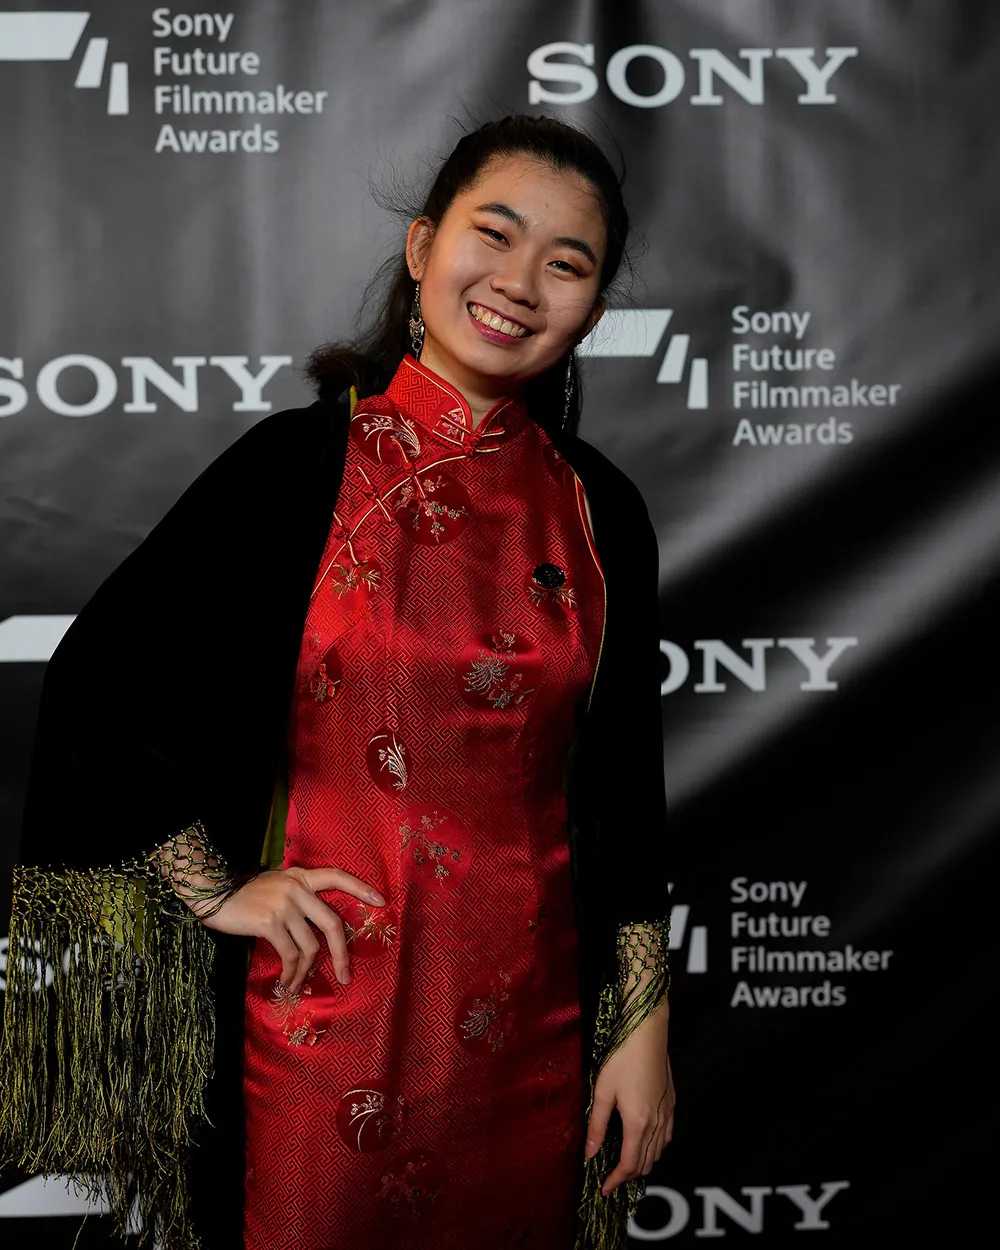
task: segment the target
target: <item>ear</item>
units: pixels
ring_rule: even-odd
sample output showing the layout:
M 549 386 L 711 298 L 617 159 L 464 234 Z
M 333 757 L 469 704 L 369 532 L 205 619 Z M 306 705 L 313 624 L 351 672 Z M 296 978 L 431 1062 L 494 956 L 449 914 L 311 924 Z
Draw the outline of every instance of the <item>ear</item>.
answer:
M 435 231 L 433 223 L 427 217 L 421 216 L 414 219 L 407 230 L 405 251 L 407 264 L 411 277 L 416 281 L 421 281 L 426 266 L 427 256 Z
M 585 322 L 579 333 L 577 343 L 587 336 L 600 320 L 606 310 L 606 303 L 603 297 L 598 297 Z

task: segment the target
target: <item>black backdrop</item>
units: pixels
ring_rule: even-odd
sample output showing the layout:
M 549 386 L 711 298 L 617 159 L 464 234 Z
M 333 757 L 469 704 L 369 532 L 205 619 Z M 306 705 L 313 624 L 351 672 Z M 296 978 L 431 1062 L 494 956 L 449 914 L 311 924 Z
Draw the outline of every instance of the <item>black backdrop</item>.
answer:
M 828 1247 L 977 1243 L 987 1228 L 995 1062 L 986 1023 L 994 964 L 992 844 L 1000 802 L 995 660 L 1000 539 L 1000 436 L 995 401 L 998 281 L 1000 10 L 988 0 L 617 0 L 613 3 L 460 0 L 237 2 L 224 11 L 96 1 L 87 12 L 19 5 L 0 13 L 0 699 L 0 863 L 4 913 L 43 664 L 72 615 L 207 462 L 264 413 L 308 398 L 297 367 L 318 340 L 350 332 L 371 267 L 400 244 L 401 226 L 373 205 L 368 180 L 419 179 L 459 136 L 458 118 L 544 108 L 614 138 L 625 152 L 638 237 L 635 283 L 589 344 L 583 431 L 642 487 L 660 536 L 666 777 L 673 820 L 673 1052 L 679 1095 L 676 1132 L 635 1218 L 634 1243 L 724 1236 L 783 1246 L 814 1230 Z M 58 1181 L 0 1179 L 0 1228 L 16 1243 L 70 1246 L 82 1208 Z M 184 75 L 189 65 L 231 52 L 230 76 Z M 78 1245 L 105 1245 L 106 1222 L 94 1216 Z M 253 95 L 194 97 L 174 87 Z

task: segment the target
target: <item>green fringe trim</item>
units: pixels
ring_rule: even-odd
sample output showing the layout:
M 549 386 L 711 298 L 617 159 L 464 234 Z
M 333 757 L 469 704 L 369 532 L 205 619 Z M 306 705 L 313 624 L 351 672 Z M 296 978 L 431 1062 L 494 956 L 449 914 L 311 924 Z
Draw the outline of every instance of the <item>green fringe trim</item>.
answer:
M 257 873 L 233 874 L 212 847 L 199 820 L 181 833 L 137 860 L 88 870 L 15 865 L 3 1027 L 0 1037 L 0 1170 L 9 1166 L 31 1174 L 64 1174 L 88 1202 L 107 1201 L 120 1238 L 132 1235 L 134 1207 L 142 1226 L 133 1250 L 206 1250 L 191 1224 L 187 1180 L 196 1128 L 209 1123 L 203 1096 L 214 1069 L 215 1008 L 210 979 L 215 947 L 201 922 Z M 621 926 L 617 978 L 600 991 L 591 1056 L 587 1120 L 600 1068 L 668 993 L 668 919 Z M 585 1159 L 575 1250 L 625 1250 L 628 1222 L 644 1192 L 643 1178 L 625 1182 L 605 1197 L 599 1191 L 620 1157 L 621 1139 L 614 1116 L 604 1143 L 593 1158 Z M 197 901 L 197 913 L 181 896 Z M 283 795 L 276 795 L 279 820 Z
M 203 1096 L 213 1068 L 216 1012 L 209 982 L 215 947 L 200 919 L 215 913 L 225 900 L 254 874 L 230 875 L 196 823 L 164 845 L 176 871 L 165 875 L 160 848 L 118 866 L 82 870 L 15 865 L 6 990 L 0 1050 L 0 1167 L 15 1167 L 29 1174 L 64 1174 L 89 1201 L 107 1201 L 119 1237 L 130 1234 L 136 1204 L 143 1228 L 135 1250 L 145 1250 L 157 1241 L 167 1250 L 202 1250 L 190 1224 L 186 1181 L 189 1151 L 198 1122 L 209 1123 Z M 187 896 L 205 900 L 198 916 L 170 883 L 184 880 Z M 186 878 L 195 869 L 211 884 L 196 884 Z
M 668 950 L 669 919 L 625 925 L 618 930 L 618 977 L 602 987 L 599 995 L 589 1074 L 589 1097 L 586 1115 L 587 1123 L 592 1113 L 597 1076 L 608 1059 L 669 993 Z M 628 1223 L 645 1191 L 645 1179 L 641 1176 L 618 1185 L 609 1195 L 602 1195 L 600 1188 L 619 1162 L 622 1143 L 620 1120 L 613 1116 L 602 1144 L 593 1158 L 584 1157 L 584 1174 L 574 1250 L 626 1250 Z

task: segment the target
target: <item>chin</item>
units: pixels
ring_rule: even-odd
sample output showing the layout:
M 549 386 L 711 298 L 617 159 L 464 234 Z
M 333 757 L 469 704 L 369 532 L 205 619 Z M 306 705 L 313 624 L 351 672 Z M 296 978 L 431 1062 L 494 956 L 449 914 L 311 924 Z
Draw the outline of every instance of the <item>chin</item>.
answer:
M 472 351 L 465 353 L 470 367 L 492 376 L 516 376 L 520 382 L 531 378 L 546 370 L 555 362 L 540 358 L 536 345 L 532 344 L 531 348 L 508 349 L 503 347 L 477 343 Z
M 525 362 L 519 361 L 516 366 L 513 359 L 508 357 L 507 349 L 490 350 L 489 346 L 476 345 L 474 350 L 453 351 L 454 358 L 468 371 L 493 380 L 509 378 L 519 383 L 524 374 Z

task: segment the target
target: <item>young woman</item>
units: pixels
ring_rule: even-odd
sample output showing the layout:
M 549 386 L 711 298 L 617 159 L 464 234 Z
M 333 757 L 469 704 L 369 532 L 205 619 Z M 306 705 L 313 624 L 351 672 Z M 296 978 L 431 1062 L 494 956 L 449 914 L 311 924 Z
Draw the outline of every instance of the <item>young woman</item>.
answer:
M 672 1132 L 674 1098 L 667 1051 L 667 893 L 658 656 L 656 537 L 638 489 L 575 430 L 580 412 L 573 349 L 600 319 L 629 231 L 618 178 L 586 134 L 550 118 L 512 116 L 465 135 L 439 171 L 422 211 L 411 223 L 385 303 L 366 341 L 315 353 L 316 404 L 264 418 L 207 469 L 77 616 L 47 667 L 15 879 L 3 1056 L 6 1159 L 32 1171 L 101 1174 L 120 1222 L 133 1202 L 168 1249 L 359 1250 L 363 1247 L 624 1247 L 627 1217 Z

